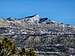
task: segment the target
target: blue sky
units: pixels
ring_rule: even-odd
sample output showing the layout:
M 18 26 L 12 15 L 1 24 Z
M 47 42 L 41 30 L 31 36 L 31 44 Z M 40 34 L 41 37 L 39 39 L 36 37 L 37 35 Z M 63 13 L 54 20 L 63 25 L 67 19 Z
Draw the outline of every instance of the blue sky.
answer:
M 24 17 L 30 15 L 36 14 L 36 13 L 40 15 L 41 16 L 50 18 L 50 19 L 58 21 L 63 22 L 67 24 L 67 23 L 71 24 L 75 24 L 75 0 L 0 0 L 0 17 L 11 17 L 9 16 L 14 17 Z

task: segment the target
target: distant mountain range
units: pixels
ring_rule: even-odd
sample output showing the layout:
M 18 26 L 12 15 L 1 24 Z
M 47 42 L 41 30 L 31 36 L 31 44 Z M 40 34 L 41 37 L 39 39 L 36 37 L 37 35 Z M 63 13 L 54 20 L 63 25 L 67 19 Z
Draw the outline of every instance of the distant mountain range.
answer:
M 48 19 L 50 18 L 45 17 L 41 17 L 38 15 L 31 15 L 33 16 L 28 16 L 21 18 L 7 17 L 9 18 L 0 18 L 0 21 L 13 21 L 11 22 L 18 21 L 25 21 L 32 22 L 35 23 L 33 22 L 39 23 L 43 23 L 44 22 L 48 24 L 51 23 L 60 23 L 53 20 Z M 64 24 L 62 22 L 59 24 Z M 68 25 L 70 25 L 69 23 Z

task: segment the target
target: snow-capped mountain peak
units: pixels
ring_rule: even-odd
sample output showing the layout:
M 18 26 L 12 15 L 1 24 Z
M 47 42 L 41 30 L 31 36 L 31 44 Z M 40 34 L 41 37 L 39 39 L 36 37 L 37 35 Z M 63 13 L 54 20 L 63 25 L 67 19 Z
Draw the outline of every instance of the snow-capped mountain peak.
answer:
M 40 16 L 38 15 L 32 15 L 34 16 L 29 16 L 24 19 L 27 20 L 27 21 L 32 23 L 37 22 L 40 20 Z

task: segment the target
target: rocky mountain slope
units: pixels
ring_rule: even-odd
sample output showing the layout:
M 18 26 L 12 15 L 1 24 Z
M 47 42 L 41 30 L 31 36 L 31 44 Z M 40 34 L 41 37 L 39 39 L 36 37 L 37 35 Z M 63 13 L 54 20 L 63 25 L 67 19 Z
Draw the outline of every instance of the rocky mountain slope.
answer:
M 40 15 L 31 15 L 33 16 L 29 16 L 22 18 L 19 19 L 10 17 L 8 18 L 3 18 L 5 19 L 1 18 L 0 21 L 0 35 L 9 37 L 10 38 L 16 42 L 16 46 L 19 47 L 24 48 L 22 47 L 29 48 L 34 48 L 38 51 L 42 51 L 46 52 L 50 51 L 48 52 L 60 52 L 65 54 L 66 53 L 71 54 L 75 54 L 75 43 L 74 45 L 75 41 L 75 26 L 73 26 L 69 24 L 60 23 L 49 19 L 45 17 L 44 18 L 39 16 Z

